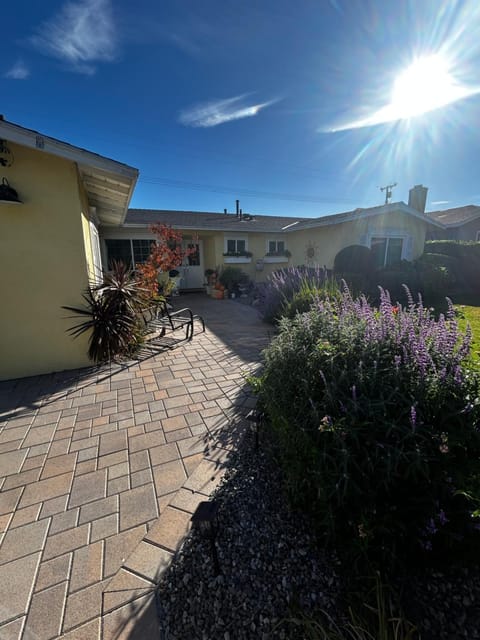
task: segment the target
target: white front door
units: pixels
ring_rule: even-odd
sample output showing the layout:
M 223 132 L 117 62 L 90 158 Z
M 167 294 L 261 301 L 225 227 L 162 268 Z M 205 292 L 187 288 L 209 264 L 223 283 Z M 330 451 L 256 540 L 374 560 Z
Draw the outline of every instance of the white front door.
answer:
M 184 238 L 183 243 L 182 242 L 184 248 L 195 248 L 196 252 L 185 258 L 182 265 L 179 269 L 182 277 L 180 284 L 180 289 L 198 289 L 203 287 L 204 281 L 203 252 L 203 241 L 198 239 L 194 241 L 190 238 Z

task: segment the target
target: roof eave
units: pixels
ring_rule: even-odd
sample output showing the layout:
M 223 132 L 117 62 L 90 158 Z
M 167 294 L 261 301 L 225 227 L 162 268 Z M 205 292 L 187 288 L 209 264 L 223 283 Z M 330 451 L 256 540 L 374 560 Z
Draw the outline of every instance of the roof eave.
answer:
M 120 225 L 124 222 L 137 180 L 139 173 L 138 169 L 122 163 L 44 135 L 40 133 L 0 119 L 0 138 L 38 151 L 51 154 L 76 163 L 79 168 L 80 174 L 87 168 L 91 171 L 97 171 L 103 175 L 109 176 L 123 183 L 126 192 L 118 194 L 118 206 L 111 208 L 106 198 L 104 203 L 92 200 L 87 188 L 85 189 L 91 206 L 95 206 L 100 220 L 103 224 Z M 110 222 L 105 222 L 108 218 Z

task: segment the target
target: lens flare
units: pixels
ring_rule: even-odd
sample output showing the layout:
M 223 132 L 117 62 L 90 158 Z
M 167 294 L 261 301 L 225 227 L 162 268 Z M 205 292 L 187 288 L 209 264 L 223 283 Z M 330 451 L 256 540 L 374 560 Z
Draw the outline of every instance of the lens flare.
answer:
M 446 59 L 441 54 L 434 54 L 416 59 L 404 70 L 395 79 L 389 103 L 369 116 L 349 123 L 334 127 L 331 131 L 339 131 L 373 126 L 413 118 L 448 105 L 476 94 L 480 93 L 480 87 L 462 85 L 453 77 Z

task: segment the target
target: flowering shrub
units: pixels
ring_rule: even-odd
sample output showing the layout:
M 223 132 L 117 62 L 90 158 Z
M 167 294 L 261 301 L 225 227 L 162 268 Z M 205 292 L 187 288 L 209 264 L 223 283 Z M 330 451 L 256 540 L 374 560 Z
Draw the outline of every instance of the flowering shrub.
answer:
M 336 299 L 318 301 L 310 312 L 280 322 L 280 334 L 267 349 L 265 371 L 259 383 L 260 395 L 281 444 L 280 456 L 286 470 L 287 485 L 295 502 L 311 510 L 327 542 L 333 543 L 350 559 L 368 558 L 388 569 L 407 561 L 454 550 L 475 535 L 480 481 L 480 448 L 478 378 L 467 368 L 471 334 L 460 335 L 450 301 L 447 315 L 435 319 L 419 300 L 416 305 L 408 292 L 408 308 L 392 305 L 388 292 L 381 290 L 379 309 L 372 307 L 363 296 L 354 300 L 347 289 Z
M 147 261 L 143 264 L 137 265 L 136 269 L 137 275 L 137 280 L 142 288 L 147 291 L 148 297 L 154 297 L 158 292 L 158 278 L 159 272 L 168 273 L 173 269 L 181 265 L 184 259 L 196 253 L 196 249 L 194 245 L 186 248 L 182 247 L 182 233 L 165 224 L 153 224 L 150 228 L 151 232 L 156 236 L 156 242 L 152 242 L 151 253 Z
M 327 277 L 326 270 L 320 267 L 288 267 L 274 272 L 268 277 L 267 281 L 258 286 L 259 309 L 265 322 L 273 323 L 279 320 L 283 313 L 286 305 L 288 305 L 299 292 L 308 297 L 308 291 L 313 295 L 323 288 L 327 281 Z

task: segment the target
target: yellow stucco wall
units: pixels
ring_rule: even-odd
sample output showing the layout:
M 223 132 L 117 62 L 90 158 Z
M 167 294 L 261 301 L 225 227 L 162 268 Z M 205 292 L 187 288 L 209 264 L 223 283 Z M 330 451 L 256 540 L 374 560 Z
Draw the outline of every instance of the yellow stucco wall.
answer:
M 388 215 L 366 217 L 334 225 L 303 230 L 289 234 L 288 239 L 288 247 L 292 254 L 292 260 L 294 264 L 303 264 L 307 263 L 306 247 L 313 247 L 314 251 L 313 263 L 329 268 L 333 268 L 335 256 L 342 248 L 354 244 L 364 244 L 365 238 L 391 233 L 403 234 L 412 238 L 411 259 L 415 259 L 423 253 L 425 238 L 426 223 L 408 214 L 401 212 L 396 212 Z
M 220 268 L 231 265 L 242 269 L 255 282 L 263 281 L 274 271 L 284 267 L 308 264 L 324 266 L 332 269 L 336 254 L 345 247 L 354 244 L 368 244 L 370 238 L 384 234 L 399 235 L 411 239 L 409 249 L 409 258 L 414 259 L 423 253 L 425 239 L 426 223 L 406 213 L 400 211 L 376 216 L 363 217 L 359 211 L 358 218 L 347 222 L 286 233 L 260 233 L 209 231 L 199 231 L 198 236 L 203 240 L 203 268 Z M 226 238 L 246 239 L 248 249 L 253 255 L 249 261 L 231 263 L 223 254 L 226 250 Z M 288 260 L 271 263 L 264 260 L 269 240 L 284 240 L 286 248 L 293 254 Z M 103 237 L 120 238 L 149 237 L 148 229 L 112 228 L 103 232 Z M 315 250 L 313 260 L 306 257 L 309 246 Z M 182 230 L 183 237 L 195 234 L 195 230 Z M 263 269 L 259 271 L 256 266 L 258 260 L 263 260 Z
M 0 316 L 0 380 L 74 368 L 88 365 L 86 337 L 73 340 L 65 331 L 74 322 L 64 318 L 69 313 L 62 309 L 62 305 L 78 306 L 81 302 L 81 293 L 88 283 L 88 278 L 82 218 L 82 204 L 79 192 L 77 167 L 74 163 L 42 152 L 9 143 L 15 158 L 14 165 L 0 170 L 0 177 L 5 176 L 18 193 L 23 205 L 0 205 L 0 251 L 2 312 Z

